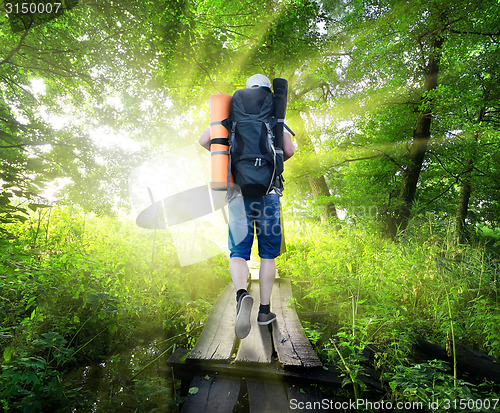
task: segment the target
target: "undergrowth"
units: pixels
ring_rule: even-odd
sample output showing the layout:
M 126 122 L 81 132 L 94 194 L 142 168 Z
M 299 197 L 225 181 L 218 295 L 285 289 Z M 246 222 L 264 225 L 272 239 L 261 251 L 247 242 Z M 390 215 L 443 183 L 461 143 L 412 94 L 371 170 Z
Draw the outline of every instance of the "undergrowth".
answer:
M 77 366 L 100 361 L 140 343 L 162 338 L 176 337 L 175 344 L 191 347 L 201 331 L 202 321 L 210 311 L 211 303 L 229 280 L 226 264 L 220 258 L 183 268 L 179 266 L 176 255 L 166 232 L 141 230 L 131 221 L 97 217 L 69 208 L 40 209 L 23 223 L 3 224 L 0 233 L 0 305 L 0 355 L 2 367 L 0 375 L 0 405 L 5 410 L 41 411 L 53 406 L 78 404 L 81 393 L 64 387 L 61 381 L 64 374 Z
M 43 411 L 71 406 L 84 409 L 96 394 L 69 384 L 68 372 L 77 372 L 79 367 L 104 364 L 115 377 L 110 384 L 108 400 L 100 401 L 111 411 L 125 400 L 140 411 L 168 408 L 176 400 L 165 379 L 157 377 L 148 368 L 180 345 L 190 348 L 198 337 L 212 303 L 230 279 L 226 261 L 221 257 L 181 268 L 167 232 L 141 230 L 131 221 L 98 217 L 69 208 L 40 209 L 24 221 L 0 226 L 0 359 L 0 404 L 4 411 Z M 493 394 L 492 385 L 471 384 L 456 375 L 455 366 L 439 361 L 415 361 L 413 353 L 416 337 L 445 345 L 452 354 L 455 343 L 461 343 L 500 359 L 498 260 L 483 228 L 472 245 L 459 244 L 449 226 L 430 221 L 412 227 L 397 241 L 385 238 L 375 223 L 352 226 L 301 222 L 286 224 L 287 252 L 276 261 L 281 276 L 296 282 L 298 311 L 328 313 L 320 322 L 304 323 L 304 329 L 323 361 L 336 365 L 342 373 L 348 396 L 363 397 L 368 364 L 375 368 L 388 398 L 394 401 L 405 400 L 431 402 L 439 398 L 478 397 Z M 134 361 L 134 365 L 118 373 L 121 359 Z M 121 390 L 125 385 L 133 390 L 125 395 Z
M 287 223 L 287 252 L 277 261 L 280 274 L 291 279 L 300 295 L 298 303 L 302 312 L 323 312 L 329 314 L 318 323 L 304 323 L 305 332 L 324 361 L 333 363 L 344 373 L 344 384 L 350 383 L 357 397 L 364 391 L 362 376 L 365 371 L 367 350 L 375 349 L 372 363 L 380 375 L 389 396 L 393 399 L 408 398 L 411 386 L 403 384 L 412 380 L 417 370 L 433 377 L 452 384 L 446 391 L 441 388 L 450 397 L 460 397 L 474 390 L 478 396 L 483 390 L 459 380 L 453 366 L 438 364 L 418 364 L 413 359 L 414 345 L 417 337 L 446 346 L 451 355 L 455 343 L 466 345 L 500 359 L 500 321 L 498 259 L 495 251 L 485 249 L 484 244 L 466 245 L 458 243 L 450 226 L 429 222 L 410 228 L 399 240 L 386 238 L 374 222 L 342 227 L 326 223 Z M 414 399 L 435 397 L 437 390 L 422 389 L 425 385 L 416 378 Z

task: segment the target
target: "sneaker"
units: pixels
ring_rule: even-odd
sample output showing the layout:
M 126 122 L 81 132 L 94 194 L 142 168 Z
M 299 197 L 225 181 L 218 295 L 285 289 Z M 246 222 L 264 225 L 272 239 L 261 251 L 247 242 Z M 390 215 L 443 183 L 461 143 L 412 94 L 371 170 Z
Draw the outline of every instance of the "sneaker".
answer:
M 261 313 L 259 312 L 257 320 L 258 325 L 267 325 L 271 323 L 276 320 L 276 314 L 272 312 L 270 312 L 267 314 Z
M 237 303 L 237 313 L 235 321 L 235 333 L 237 338 L 241 339 L 245 338 L 249 333 L 251 328 L 250 317 L 254 299 L 248 294 L 243 294 L 240 298 Z

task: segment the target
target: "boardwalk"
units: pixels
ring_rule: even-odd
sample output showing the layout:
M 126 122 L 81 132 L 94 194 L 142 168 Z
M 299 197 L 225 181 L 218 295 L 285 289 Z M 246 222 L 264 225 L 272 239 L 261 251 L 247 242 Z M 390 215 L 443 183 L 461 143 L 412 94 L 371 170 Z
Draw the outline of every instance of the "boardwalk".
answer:
M 257 317 L 258 305 L 254 305 L 251 316 L 252 328 L 249 335 L 244 340 L 237 340 L 234 334 L 235 303 L 233 286 L 229 285 L 218 298 L 211 313 L 208 318 L 204 329 L 198 341 L 188 357 L 188 361 L 223 361 L 227 362 L 267 364 L 271 363 L 273 353 L 275 352 L 281 366 L 285 368 L 294 367 L 314 368 L 323 366 L 312 348 L 302 329 L 299 319 L 292 305 L 292 292 L 290 280 L 277 278 L 273 287 L 272 308 L 277 315 L 277 319 L 271 326 L 259 326 L 256 321 Z M 259 303 L 259 285 L 253 274 L 248 292 L 254 299 L 255 303 Z M 236 355 L 233 360 L 233 354 L 236 349 Z
M 258 305 L 254 304 L 252 316 L 252 328 L 250 334 L 243 340 L 237 339 L 234 334 L 235 302 L 233 285 L 229 285 L 218 298 L 206 322 L 204 329 L 192 351 L 186 354 L 185 350 L 179 350 L 171 356 L 168 363 L 174 370 L 174 375 L 188 383 L 187 388 L 192 389 L 182 407 L 182 412 L 231 412 L 235 411 L 266 412 L 278 412 L 299 411 L 293 403 L 321 401 L 323 397 L 315 384 L 341 386 L 341 380 L 336 373 L 324 368 L 304 333 L 294 307 L 290 280 L 276 277 L 271 303 L 272 309 L 277 315 L 277 320 L 269 326 L 259 326 L 256 322 Z M 251 278 L 248 292 L 254 297 L 255 303 L 259 302 L 258 270 L 251 270 Z

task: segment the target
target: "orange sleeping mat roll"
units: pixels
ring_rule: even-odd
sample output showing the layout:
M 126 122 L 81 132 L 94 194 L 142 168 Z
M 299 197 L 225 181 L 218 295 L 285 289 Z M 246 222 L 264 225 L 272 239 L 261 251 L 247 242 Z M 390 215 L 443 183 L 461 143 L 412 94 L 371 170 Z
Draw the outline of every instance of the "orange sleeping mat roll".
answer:
M 210 120 L 211 124 L 210 128 L 211 172 L 211 186 L 212 190 L 227 190 L 228 169 L 229 161 L 229 144 L 227 140 L 229 137 L 229 131 L 222 124 L 212 124 L 215 122 L 219 122 L 227 118 L 230 113 L 230 103 L 233 96 L 220 94 L 214 95 L 210 98 Z M 232 175 L 230 175 L 230 184 L 234 183 Z

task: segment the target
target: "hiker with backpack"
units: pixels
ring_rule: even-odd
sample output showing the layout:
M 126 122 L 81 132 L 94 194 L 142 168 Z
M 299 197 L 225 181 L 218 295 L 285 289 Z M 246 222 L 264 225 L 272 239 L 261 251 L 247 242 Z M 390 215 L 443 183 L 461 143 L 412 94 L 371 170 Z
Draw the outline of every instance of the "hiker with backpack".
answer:
M 267 77 L 259 73 L 250 77 L 246 83 L 246 89 L 237 90 L 232 97 L 229 118 L 221 122 L 229 131 L 228 150 L 223 152 L 229 155 L 227 186 L 229 205 L 229 244 L 230 254 L 229 269 L 236 292 L 237 307 L 235 325 L 235 333 L 238 338 L 245 338 L 249 333 L 251 328 L 250 317 L 254 299 L 246 291 L 249 272 L 248 265 L 255 231 L 258 241 L 258 249 L 261 262 L 259 273 L 260 303 L 257 321 L 259 325 L 268 325 L 276 319 L 276 315 L 270 311 L 270 299 L 276 271 L 275 260 L 280 254 L 282 236 L 279 198 L 283 189 L 283 162 L 293 156 L 294 148 L 290 133 L 283 130 L 286 105 L 287 84 L 285 79 L 273 79 L 274 95 L 271 89 L 271 83 Z M 201 136 L 199 142 L 207 151 L 216 140 L 219 144 L 222 139 L 211 139 L 209 126 Z

